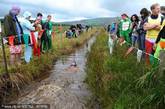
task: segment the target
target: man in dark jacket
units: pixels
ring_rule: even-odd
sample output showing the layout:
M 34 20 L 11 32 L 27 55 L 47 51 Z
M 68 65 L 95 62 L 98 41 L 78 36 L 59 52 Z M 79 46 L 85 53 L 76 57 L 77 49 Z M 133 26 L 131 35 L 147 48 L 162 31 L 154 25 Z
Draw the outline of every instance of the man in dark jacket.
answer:
M 42 37 L 43 43 L 42 41 L 42 46 L 43 48 L 42 47 L 43 52 L 44 52 L 52 48 L 52 41 L 51 36 L 52 28 L 52 24 L 51 20 L 52 16 L 50 14 L 49 16 L 48 14 L 47 19 L 43 24 L 42 27 L 44 30 Z
M 16 6 L 13 6 L 8 15 L 5 16 L 4 21 L 4 32 L 6 37 L 9 37 L 7 38 L 9 43 L 11 56 L 10 57 L 11 61 L 10 61 L 12 65 L 17 59 L 17 62 L 20 61 L 21 53 L 22 48 L 21 50 L 22 37 L 23 31 L 19 22 L 17 18 L 17 16 L 20 12 L 20 8 Z
M 15 37 L 16 35 L 19 42 L 15 42 L 16 46 L 17 45 L 21 44 L 21 37 L 23 33 L 23 31 L 19 21 L 18 22 L 17 16 L 19 13 L 20 9 L 17 7 L 12 7 L 12 8 L 9 13 L 9 14 L 5 16 L 4 21 L 4 32 L 6 37 L 14 35 Z

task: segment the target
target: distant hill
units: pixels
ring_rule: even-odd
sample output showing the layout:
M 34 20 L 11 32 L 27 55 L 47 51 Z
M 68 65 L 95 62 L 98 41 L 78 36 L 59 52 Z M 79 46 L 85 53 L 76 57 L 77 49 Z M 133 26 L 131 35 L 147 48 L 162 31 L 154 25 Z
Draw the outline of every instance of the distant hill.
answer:
M 60 22 L 59 24 L 73 25 L 77 24 L 88 25 L 107 25 L 111 23 L 112 22 L 113 22 L 117 20 L 117 17 L 112 18 L 108 17 L 103 18 L 105 17 L 101 18 L 99 18 L 89 19 L 77 21 L 65 22 Z
M 74 21 L 64 22 L 54 23 L 57 24 L 72 25 L 78 24 L 87 25 L 108 25 L 112 22 L 116 21 L 117 19 L 117 17 L 103 17 L 101 18 L 87 19 L 86 20 Z M 0 21 L 3 21 L 3 17 L 0 17 Z

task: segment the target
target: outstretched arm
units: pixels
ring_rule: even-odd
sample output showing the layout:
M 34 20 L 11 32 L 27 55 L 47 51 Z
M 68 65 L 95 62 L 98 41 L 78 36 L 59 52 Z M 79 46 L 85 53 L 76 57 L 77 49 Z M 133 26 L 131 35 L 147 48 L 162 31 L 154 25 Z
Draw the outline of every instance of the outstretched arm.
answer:
M 146 30 L 150 30 L 153 29 L 157 27 L 157 25 L 153 24 L 145 23 L 143 27 L 145 31 Z

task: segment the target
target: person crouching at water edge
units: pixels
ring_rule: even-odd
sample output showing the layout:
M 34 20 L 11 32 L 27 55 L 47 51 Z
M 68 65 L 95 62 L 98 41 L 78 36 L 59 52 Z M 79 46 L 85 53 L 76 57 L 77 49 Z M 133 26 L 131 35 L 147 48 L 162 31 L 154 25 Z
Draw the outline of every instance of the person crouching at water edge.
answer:
M 29 20 L 30 20 L 31 16 L 31 13 L 27 11 L 23 14 L 24 19 L 23 17 L 23 21 L 22 19 L 21 23 L 23 30 L 23 34 L 24 32 L 23 36 L 25 45 L 25 49 L 24 54 L 25 60 L 28 64 L 29 63 L 31 58 L 32 58 L 32 41 L 30 32 L 35 30 L 35 29 Z
M 21 60 L 21 53 L 22 49 L 21 47 L 22 39 L 22 35 L 23 33 L 22 28 L 17 18 L 17 16 L 20 12 L 20 8 L 17 6 L 13 6 L 8 15 L 5 16 L 4 21 L 4 31 L 5 35 L 7 38 L 9 43 L 10 53 L 11 54 L 10 57 L 10 64 L 12 65 L 17 61 L 18 64 L 20 64 Z

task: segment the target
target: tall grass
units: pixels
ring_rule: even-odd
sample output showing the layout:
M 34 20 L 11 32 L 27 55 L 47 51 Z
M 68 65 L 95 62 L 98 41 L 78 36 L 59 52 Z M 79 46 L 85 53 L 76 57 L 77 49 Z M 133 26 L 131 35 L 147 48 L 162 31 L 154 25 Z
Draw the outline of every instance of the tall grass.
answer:
M 134 52 L 126 58 L 124 58 L 124 54 L 125 54 L 128 47 L 126 46 L 120 46 L 116 45 L 113 55 L 109 55 L 108 42 L 108 36 L 103 30 L 101 34 L 100 34 L 92 48 L 91 52 L 88 54 L 87 69 L 86 68 L 87 74 L 87 82 L 95 97 L 97 97 L 103 109 L 163 109 L 165 106 L 165 77 L 164 75 L 160 76 L 158 71 L 157 69 L 151 70 L 151 68 L 145 66 L 144 62 L 138 63 L 136 61 L 136 57 L 135 55 L 136 51 L 132 51 Z
M 10 90 L 11 89 L 18 91 L 25 85 L 30 83 L 37 78 L 41 77 L 41 75 L 46 75 L 48 74 L 50 69 L 51 69 L 54 62 L 55 61 L 62 55 L 64 54 L 68 54 L 74 51 L 76 48 L 81 46 L 82 44 L 96 33 L 96 29 L 94 29 L 88 32 L 85 32 L 82 34 L 77 38 L 69 39 L 65 38 L 65 34 L 57 34 L 54 36 L 53 37 L 53 46 L 52 50 L 48 51 L 48 52 L 43 54 L 39 57 L 33 57 L 32 61 L 30 63 L 26 64 L 16 65 L 12 67 L 9 67 L 9 72 L 7 80 L 3 76 L 7 74 L 1 73 L 0 78 L 0 101 L 5 97 L 3 97 L 5 90 L 6 92 L 6 88 Z M 9 55 L 8 53 L 7 55 Z M 1 71 L 3 71 L 2 69 Z

